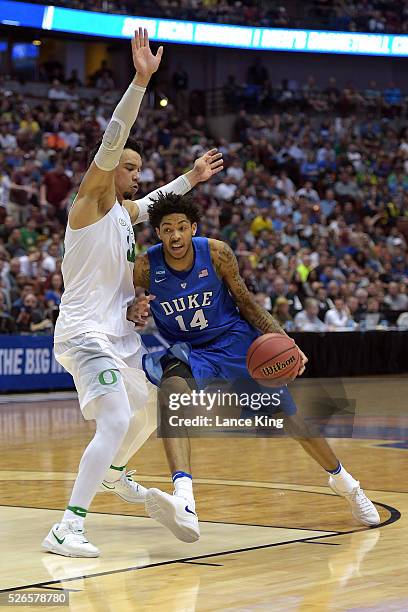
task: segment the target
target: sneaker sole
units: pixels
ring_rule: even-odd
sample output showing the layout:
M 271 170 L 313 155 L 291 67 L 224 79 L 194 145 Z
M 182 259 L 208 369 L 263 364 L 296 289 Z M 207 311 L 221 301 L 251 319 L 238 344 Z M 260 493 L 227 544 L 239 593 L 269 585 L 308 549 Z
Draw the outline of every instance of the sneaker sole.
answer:
M 54 544 L 46 537 L 43 541 L 41 546 L 44 551 L 59 555 L 61 556 L 79 558 L 92 558 L 99 557 L 99 550 L 97 553 L 83 554 L 72 553 L 68 551 L 64 550 L 62 546 Z
M 377 520 L 376 518 L 376 522 L 372 522 L 364 521 L 361 517 L 357 516 L 356 516 L 350 503 L 348 502 L 351 508 L 351 512 L 353 517 L 358 523 L 368 527 L 373 527 L 379 525 L 381 521 L 379 515 Z M 331 489 L 337 496 L 342 497 L 348 501 L 344 496 L 340 494 L 334 486 L 329 482 L 329 486 Z
M 197 542 L 201 535 L 197 524 L 197 528 L 179 525 L 176 520 L 176 507 L 158 490 L 149 490 L 146 495 L 146 503 L 145 501 L 146 510 L 150 517 L 154 519 L 161 524 L 166 527 L 180 540 L 187 543 Z

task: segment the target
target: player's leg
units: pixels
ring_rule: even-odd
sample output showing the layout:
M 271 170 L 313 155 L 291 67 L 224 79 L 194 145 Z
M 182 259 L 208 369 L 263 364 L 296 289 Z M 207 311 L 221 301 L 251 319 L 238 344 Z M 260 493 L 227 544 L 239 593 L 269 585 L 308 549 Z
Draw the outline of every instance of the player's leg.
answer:
M 179 436 L 175 438 L 169 426 L 170 408 L 170 394 L 176 394 L 191 393 L 192 380 L 193 376 L 189 367 L 181 361 L 174 359 L 167 364 L 164 370 L 158 394 L 162 438 L 174 485 L 174 491 L 173 496 L 154 488 L 148 490 L 146 497 L 146 508 L 150 516 L 170 529 L 181 540 L 187 542 L 193 542 L 199 539 L 200 534 L 198 520 L 195 510 L 195 504 L 191 471 L 191 448 L 187 430 L 178 429 Z
M 158 399 L 161 418 L 161 433 L 163 437 L 163 442 L 170 471 L 172 475 L 179 473 L 186 473 L 191 475 L 191 447 L 187 429 L 183 427 L 178 428 L 180 436 L 176 438 L 172 437 L 172 431 L 169 425 L 169 419 L 172 413 L 170 409 L 170 395 L 175 394 L 180 395 L 191 392 L 191 385 L 188 381 L 188 378 L 192 379 L 191 371 L 187 365 L 176 361 L 170 363 L 165 369 L 160 387 L 158 393 Z M 181 414 L 182 417 L 186 415 Z
M 100 555 L 98 549 L 88 542 L 84 535 L 84 521 L 90 505 L 107 470 L 118 451 L 129 426 L 131 412 L 127 393 L 120 373 L 115 371 L 115 391 L 111 387 L 109 392 L 91 401 L 92 412 L 96 422 L 96 431 L 93 438 L 85 450 L 80 463 L 78 475 L 74 485 L 70 500 L 60 523 L 54 525 L 43 542 L 43 548 L 49 551 L 66 556 L 83 557 L 92 557 Z
M 284 424 L 286 432 L 300 444 L 309 456 L 317 462 L 329 475 L 329 485 L 335 493 L 346 498 L 350 504 L 354 518 L 365 525 L 370 526 L 379 524 L 380 518 L 378 513 L 375 507 L 362 490 L 359 483 L 344 467 L 336 456 L 325 438 L 318 437 L 316 432 L 308 425 L 300 415 L 291 413 L 285 415 Z M 290 398 L 289 404 L 294 401 Z
M 116 455 L 101 484 L 99 492 L 112 492 L 128 503 L 145 503 L 147 489 L 133 480 L 134 470 L 126 471 L 127 464 L 133 455 L 140 449 L 157 427 L 157 389 L 148 382 L 148 397 L 146 402 L 144 375 L 141 371 L 143 378 L 143 391 L 137 383 L 138 373 L 133 370 L 123 372 L 126 387 L 132 411 L 132 415 L 127 433 Z

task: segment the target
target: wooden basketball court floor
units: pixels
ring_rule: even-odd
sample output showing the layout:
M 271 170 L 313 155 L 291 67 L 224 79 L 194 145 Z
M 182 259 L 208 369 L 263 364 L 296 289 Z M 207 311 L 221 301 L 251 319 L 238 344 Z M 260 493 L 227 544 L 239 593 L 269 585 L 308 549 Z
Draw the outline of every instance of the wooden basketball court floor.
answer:
M 130 505 L 109 494 L 97 495 L 87 519 L 88 538 L 102 550 L 99 559 L 72 559 L 41 552 L 40 542 L 53 523 L 58 521 L 69 497 L 80 456 L 94 429 L 82 419 L 76 399 L 71 394 L 2 397 L 0 407 L 0 436 L 2 452 L 0 458 L 0 599 L 21 592 L 69 593 L 71 610 L 190 612 L 195 611 L 376 611 L 408 611 L 408 443 L 403 441 L 407 423 L 393 411 L 399 401 L 403 407 L 408 391 L 402 379 L 384 379 L 360 393 L 367 405 L 377 407 L 381 420 L 372 437 L 330 440 L 340 459 L 360 482 L 378 507 L 382 522 L 379 528 L 366 529 L 355 523 L 344 500 L 331 494 L 324 471 L 312 462 L 297 443 L 289 439 L 241 438 L 193 439 L 193 474 L 202 534 L 200 542 L 184 545 L 146 515 L 143 505 Z M 172 491 L 161 440 L 153 436 L 132 460 L 129 467 L 138 469 L 137 479 L 146 486 L 155 486 Z M 50 605 L 46 609 L 65 609 Z M 45 609 L 33 605 L 30 610 Z

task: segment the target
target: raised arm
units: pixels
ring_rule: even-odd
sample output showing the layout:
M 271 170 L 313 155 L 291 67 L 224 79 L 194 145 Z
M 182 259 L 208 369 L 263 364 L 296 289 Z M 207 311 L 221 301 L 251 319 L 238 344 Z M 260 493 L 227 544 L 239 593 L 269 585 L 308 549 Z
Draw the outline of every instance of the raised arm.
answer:
M 118 164 L 131 128 L 136 120 L 146 87 L 152 75 L 159 67 L 163 50 L 161 46 L 155 56 L 150 50 L 147 30 L 139 29 L 132 40 L 132 51 L 133 61 L 136 72 L 134 79 L 117 106 L 103 136 L 102 142 L 80 186 L 79 191 L 70 215 L 70 224 L 73 229 L 79 229 L 95 222 L 104 216 L 109 209 L 114 205 L 115 197 L 114 171 Z
M 223 170 L 223 160 L 222 155 L 215 147 L 196 160 L 193 168 L 166 185 L 157 189 L 141 199 L 134 202 L 127 200 L 123 203 L 130 215 L 133 224 L 144 222 L 148 220 L 148 208 L 151 203 L 157 196 L 160 191 L 164 194 L 171 192 L 180 195 L 184 195 L 199 183 L 207 181 L 213 176 Z

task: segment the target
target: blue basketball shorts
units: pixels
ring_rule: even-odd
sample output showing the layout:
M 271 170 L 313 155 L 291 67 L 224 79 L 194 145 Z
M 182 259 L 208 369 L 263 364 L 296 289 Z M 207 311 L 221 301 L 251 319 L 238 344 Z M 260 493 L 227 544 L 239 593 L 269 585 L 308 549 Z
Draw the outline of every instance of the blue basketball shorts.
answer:
M 271 404 L 268 408 L 263 408 L 258 411 L 263 414 L 269 414 L 282 411 L 287 415 L 294 415 L 297 410 L 293 399 L 286 385 L 281 387 L 268 387 L 260 385 L 250 377 L 246 365 L 246 357 L 248 349 L 254 340 L 261 334 L 245 321 L 241 320 L 237 325 L 230 329 L 222 336 L 204 345 L 194 346 L 188 343 L 179 342 L 166 349 L 152 353 L 148 353 L 143 356 L 143 368 L 148 379 L 155 385 L 159 387 L 166 363 L 173 359 L 178 359 L 189 366 L 198 389 L 204 389 L 210 385 L 213 387 L 218 381 L 229 381 L 235 393 L 258 393 L 279 394 L 280 399 L 279 410 Z

